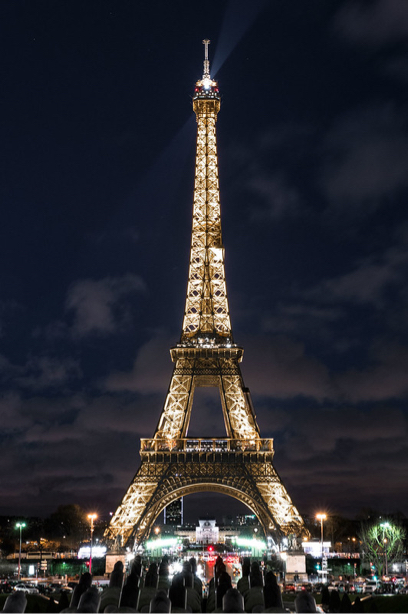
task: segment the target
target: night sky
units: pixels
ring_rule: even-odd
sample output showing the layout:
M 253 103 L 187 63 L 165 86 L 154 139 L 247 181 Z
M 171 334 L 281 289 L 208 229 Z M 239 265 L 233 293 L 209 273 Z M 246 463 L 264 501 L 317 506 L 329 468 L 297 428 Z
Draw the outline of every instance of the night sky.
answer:
M 1 159 L 0 301 L 1 445 L 0 514 L 48 515 L 62 504 L 75 503 L 103 515 L 115 510 L 139 466 L 139 438 L 153 436 L 173 369 L 168 349 L 179 341 L 184 310 L 190 244 L 196 125 L 190 97 L 203 69 L 203 38 L 210 38 L 211 75 L 218 80 L 222 98 L 217 128 L 223 236 L 226 252 L 227 285 L 235 342 L 245 347 L 242 375 L 251 392 L 262 436 L 275 439 L 275 467 L 301 513 L 358 514 L 362 507 L 408 514 L 407 398 L 408 394 L 408 226 L 406 212 L 408 189 L 408 6 L 407 0 L 244 0 L 193 2 L 185 0 L 3 0 L 0 5 L 1 86 L 0 115 Z M 221 406 L 213 391 L 198 389 L 195 399 L 189 436 L 225 436 Z M 195 496 L 185 499 L 187 518 L 208 512 L 241 510 L 233 499 Z

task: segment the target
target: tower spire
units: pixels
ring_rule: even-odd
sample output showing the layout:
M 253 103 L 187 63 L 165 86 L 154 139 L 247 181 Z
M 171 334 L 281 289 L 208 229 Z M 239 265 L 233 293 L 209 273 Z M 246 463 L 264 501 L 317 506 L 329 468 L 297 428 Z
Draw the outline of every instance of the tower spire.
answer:
M 208 45 L 209 45 L 211 41 L 209 39 L 205 39 L 202 41 L 205 47 L 205 54 L 204 65 L 203 80 L 206 79 L 211 79 L 210 74 L 209 66 L 208 49 Z

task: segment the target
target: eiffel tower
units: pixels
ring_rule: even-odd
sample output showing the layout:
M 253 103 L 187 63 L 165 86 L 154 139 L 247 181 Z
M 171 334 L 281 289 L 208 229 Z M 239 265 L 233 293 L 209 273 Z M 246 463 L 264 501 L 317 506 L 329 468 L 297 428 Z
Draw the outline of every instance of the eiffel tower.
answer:
M 217 115 L 220 109 L 220 96 L 217 82 L 210 77 L 208 53 L 209 40 L 205 39 L 204 75 L 196 84 L 193 99 L 193 107 L 198 125 L 191 247 L 186 303 L 180 342 L 170 350 L 174 368 L 164 406 L 153 439 L 141 439 L 141 464 L 122 501 L 112 518 L 104 537 L 119 544 L 136 546 L 148 537 L 153 523 L 162 510 L 173 501 L 188 494 L 210 491 L 231 496 L 246 504 L 258 518 L 267 536 L 298 535 L 306 533 L 303 520 L 290 498 L 273 465 L 273 439 L 261 439 L 249 391 L 244 384 L 239 364 L 243 357 L 243 348 L 233 342 L 227 295 L 221 227 L 216 135 Z M 195 388 L 201 386 L 219 388 L 227 438 L 188 438 L 188 430 Z

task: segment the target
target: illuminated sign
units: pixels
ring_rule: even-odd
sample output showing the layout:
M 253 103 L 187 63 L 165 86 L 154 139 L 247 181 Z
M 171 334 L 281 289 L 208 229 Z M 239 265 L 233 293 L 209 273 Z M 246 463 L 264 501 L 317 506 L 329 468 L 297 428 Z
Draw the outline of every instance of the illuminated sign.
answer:
M 104 546 L 94 546 L 92 549 L 92 557 L 95 558 L 101 558 L 105 556 L 108 549 Z M 78 559 L 89 559 L 90 557 L 90 546 L 84 546 L 79 549 L 78 554 Z

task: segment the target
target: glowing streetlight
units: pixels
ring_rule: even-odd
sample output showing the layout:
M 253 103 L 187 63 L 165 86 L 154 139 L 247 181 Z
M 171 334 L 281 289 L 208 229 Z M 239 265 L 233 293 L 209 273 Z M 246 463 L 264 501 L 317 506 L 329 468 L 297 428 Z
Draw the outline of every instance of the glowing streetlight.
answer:
M 89 569 L 89 573 L 92 573 L 92 545 L 93 537 L 94 525 L 94 521 L 97 517 L 97 514 L 93 513 L 94 514 L 88 514 L 88 518 L 90 521 L 90 531 L 91 535 L 90 544 L 90 550 Z
M 16 523 L 16 528 L 18 528 L 20 532 L 19 535 L 19 552 L 18 571 L 18 580 L 20 580 L 21 574 L 21 557 L 22 537 L 22 529 L 26 527 L 26 523 L 22 522 L 20 523 Z
M 327 519 L 327 515 L 324 513 L 320 513 L 316 514 L 316 520 L 320 520 L 321 526 L 321 548 L 322 568 L 322 579 L 324 582 L 325 578 L 325 570 L 326 572 L 325 566 L 323 562 L 323 521 Z
M 380 524 L 380 525 L 382 529 L 382 536 L 383 548 L 385 563 L 385 575 L 388 576 L 388 569 L 387 552 L 386 547 L 387 539 L 385 536 L 385 529 L 387 529 L 391 528 L 391 525 L 387 522 L 383 523 Z

